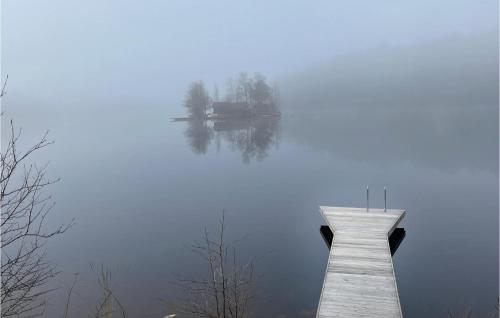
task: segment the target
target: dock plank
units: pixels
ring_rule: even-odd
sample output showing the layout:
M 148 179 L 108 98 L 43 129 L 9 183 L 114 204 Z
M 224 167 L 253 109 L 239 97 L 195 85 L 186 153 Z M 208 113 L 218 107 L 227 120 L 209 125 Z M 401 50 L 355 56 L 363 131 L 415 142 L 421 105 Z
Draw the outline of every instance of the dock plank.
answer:
M 372 317 L 401 318 L 402 314 L 389 244 L 388 237 L 406 214 L 404 210 L 394 210 L 370 209 L 338 207 L 320 207 L 320 211 L 334 235 L 319 304 L 316 317 L 326 318 L 337 317 L 353 318 Z

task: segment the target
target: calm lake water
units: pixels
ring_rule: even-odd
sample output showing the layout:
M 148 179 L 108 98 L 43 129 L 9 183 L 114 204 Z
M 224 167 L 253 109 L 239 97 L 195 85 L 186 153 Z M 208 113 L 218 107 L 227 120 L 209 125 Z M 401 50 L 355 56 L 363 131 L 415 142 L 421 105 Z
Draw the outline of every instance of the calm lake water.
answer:
M 182 112 L 181 106 L 174 112 L 155 106 L 125 104 L 114 107 L 72 107 L 55 110 L 23 108 L 23 102 L 12 96 L 5 103 L 6 117 L 14 117 L 17 123 L 25 127 L 25 141 L 30 142 L 49 127 L 56 143 L 38 156 L 38 161 L 50 161 L 49 174 L 63 179 L 50 190 L 57 203 L 49 222 L 55 224 L 75 219 L 75 226 L 62 236 L 49 242 L 48 256 L 62 271 L 53 284 L 61 288 L 50 296 L 46 317 L 62 316 L 67 293 L 75 272 L 80 274 L 72 301 L 71 317 L 88 317 L 101 295 L 97 287 L 97 278 L 89 264 L 104 265 L 113 271 L 113 288 L 131 317 L 160 317 L 173 312 L 168 303 L 180 294 L 174 283 L 179 275 L 199 275 L 206 272 L 204 264 L 189 248 L 202 238 L 204 227 L 214 233 L 223 208 L 226 212 L 228 242 L 236 242 L 241 259 L 258 258 L 255 269 L 258 274 L 256 304 L 252 307 L 256 317 L 314 317 L 329 252 L 318 230 L 324 223 L 318 210 L 318 205 L 365 206 L 365 186 L 370 185 L 371 206 L 383 207 L 383 187 L 388 186 L 388 207 L 407 209 L 407 217 L 400 226 L 406 228 L 406 236 L 393 258 L 404 317 L 446 317 L 446 311 L 472 308 L 475 314 L 484 315 L 494 310 L 498 295 L 498 191 L 498 105 L 457 108 L 438 108 L 386 107 L 350 109 L 332 107 L 333 111 L 316 113 L 286 111 L 277 123 L 238 123 L 231 126 L 195 126 L 187 122 L 170 122 L 170 118 Z

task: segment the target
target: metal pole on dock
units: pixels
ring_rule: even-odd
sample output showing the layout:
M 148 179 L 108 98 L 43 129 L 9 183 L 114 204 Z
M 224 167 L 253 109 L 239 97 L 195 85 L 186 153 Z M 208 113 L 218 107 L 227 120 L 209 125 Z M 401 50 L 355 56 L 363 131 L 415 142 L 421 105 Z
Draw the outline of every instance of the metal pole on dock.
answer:
M 387 190 L 385 186 L 384 188 L 384 212 L 388 211 L 387 210 Z
M 369 211 L 369 188 L 367 185 L 366 190 L 366 195 L 367 205 L 366 210 Z

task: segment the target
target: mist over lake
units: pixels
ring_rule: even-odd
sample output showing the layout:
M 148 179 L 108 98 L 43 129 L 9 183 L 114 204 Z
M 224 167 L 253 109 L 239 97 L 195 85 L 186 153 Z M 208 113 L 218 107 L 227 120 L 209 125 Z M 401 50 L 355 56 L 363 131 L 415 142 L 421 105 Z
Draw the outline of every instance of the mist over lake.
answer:
M 447 317 L 447 311 L 461 312 L 471 307 L 475 317 L 489 317 L 498 303 L 499 144 L 498 63 L 498 6 L 493 0 L 478 4 L 471 1 L 373 4 L 318 3 L 206 2 L 183 1 L 138 3 L 55 1 L 39 3 L 7 0 L 2 3 L 2 83 L 8 73 L 7 93 L 2 98 L 2 147 L 8 142 L 10 118 L 24 131 L 19 147 L 28 147 L 47 130 L 55 143 L 33 155 L 33 162 L 48 163 L 47 174 L 62 179 L 45 190 L 57 202 L 45 221 L 48 228 L 74 221 L 72 228 L 46 244 L 47 259 L 61 271 L 48 285 L 58 289 L 48 294 L 44 317 L 63 316 L 74 274 L 78 273 L 68 317 L 89 317 L 104 294 L 96 279 L 101 265 L 112 271 L 111 288 L 130 317 L 161 317 L 176 313 L 177 300 L 187 295 L 178 285 L 179 277 L 204 277 L 209 269 L 192 250 L 192 246 L 203 242 L 205 229 L 215 236 L 224 210 L 226 238 L 242 263 L 254 260 L 255 294 L 250 312 L 253 317 L 315 317 L 329 253 L 319 230 L 325 224 L 318 206 L 366 207 L 365 187 L 370 187 L 370 206 L 384 208 L 383 189 L 388 188 L 387 207 L 408 211 L 402 224 L 407 234 L 392 259 L 404 317 Z M 209 101 L 221 107 L 239 105 L 244 108 L 239 118 L 225 117 L 213 107 L 192 121 L 186 104 L 193 84 L 202 82 Z M 253 93 L 261 80 L 270 95 L 243 102 L 230 94 L 243 71 Z M 272 106 L 272 110 L 258 112 L 258 107 Z

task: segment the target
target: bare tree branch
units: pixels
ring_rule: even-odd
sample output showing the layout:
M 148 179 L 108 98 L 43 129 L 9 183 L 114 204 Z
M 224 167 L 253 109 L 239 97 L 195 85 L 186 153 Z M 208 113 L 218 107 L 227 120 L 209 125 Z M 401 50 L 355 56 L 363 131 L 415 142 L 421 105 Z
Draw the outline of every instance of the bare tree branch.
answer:
M 48 239 L 65 232 L 72 224 L 62 225 L 52 230 L 45 231 L 46 218 L 54 205 L 51 196 L 44 194 L 45 188 L 59 180 L 51 180 L 46 177 L 46 165 L 40 167 L 27 161 L 34 153 L 53 143 L 47 139 L 48 131 L 33 145 L 23 152 L 18 149 L 19 140 L 22 134 L 22 129 L 16 129 L 11 119 L 10 124 L 10 137 L 0 156 L 0 205 L 1 211 L 0 226 L 2 233 L 0 245 L 2 255 L 1 266 L 1 290 L 0 297 L 3 317 L 31 317 L 43 314 L 45 306 L 45 302 L 42 296 L 51 291 L 45 285 L 52 278 L 58 274 L 56 268 L 45 260 L 45 245 Z M 4 93 L 5 83 L 1 91 Z
M 72 284 L 69 290 L 67 299 L 65 308 L 64 317 L 65 318 L 69 317 L 68 316 L 69 309 L 70 305 L 70 302 L 73 290 L 77 282 L 78 278 L 78 274 L 77 272 L 74 276 L 74 279 Z
M 0 93 L 0 98 L 4 96 L 6 93 L 6 87 L 8 80 L 8 73 L 6 77 L 6 78 L 2 86 Z

